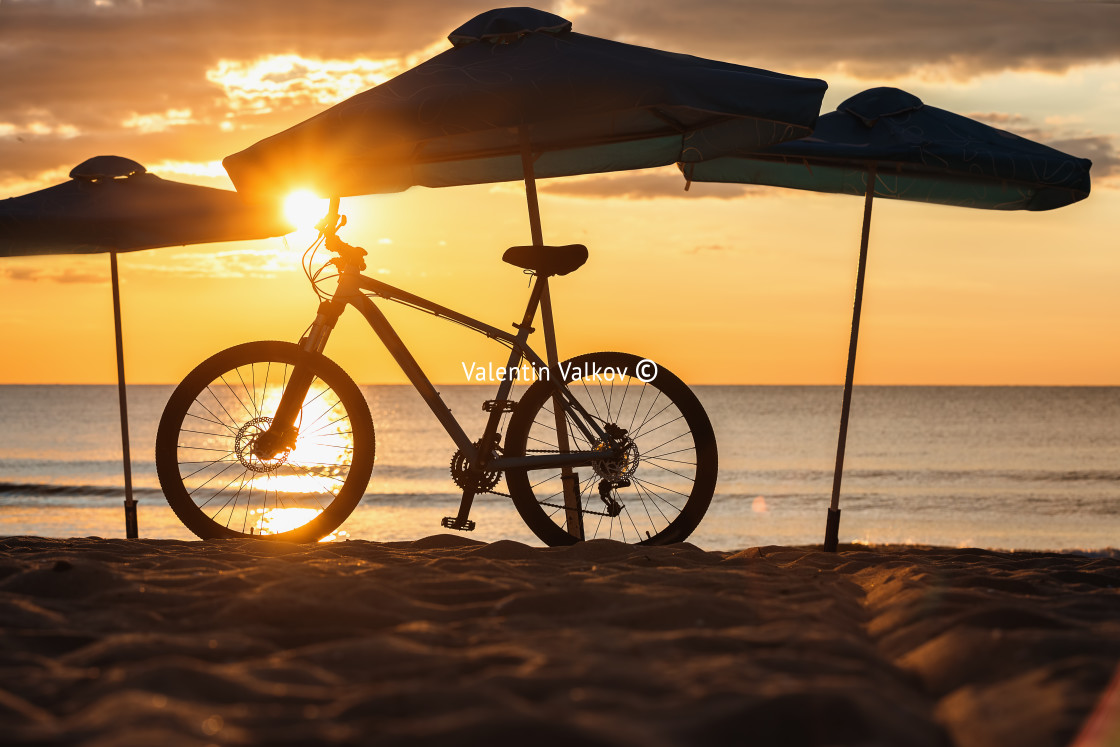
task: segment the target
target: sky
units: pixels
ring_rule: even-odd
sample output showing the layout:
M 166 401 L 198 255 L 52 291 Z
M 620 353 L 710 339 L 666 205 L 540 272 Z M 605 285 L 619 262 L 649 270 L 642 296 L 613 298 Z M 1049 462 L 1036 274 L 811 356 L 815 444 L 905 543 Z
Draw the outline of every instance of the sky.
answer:
M 865 88 L 889 84 L 924 100 L 1094 161 L 1090 198 L 1060 210 L 1040 213 L 985 211 L 884 200 L 875 202 L 855 383 L 897 385 L 1120 385 L 1120 3 L 1064 0 L 882 0 L 755 2 L 744 0 L 566 0 L 537 6 L 568 18 L 581 33 L 825 80 L 829 85 L 822 113 Z M 442 0 L 165 0 L 0 0 L 0 199 L 64 182 L 73 166 L 94 155 L 125 155 L 165 178 L 230 189 L 221 159 L 446 50 L 448 33 L 491 4 Z M 841 384 L 844 378 L 862 214 L 861 198 L 770 188 L 695 184 L 685 193 L 679 172 L 670 168 L 540 182 L 545 243 L 585 243 L 591 258 L 577 273 L 553 281 L 561 356 L 620 349 L 654 359 L 693 384 Z M 130 383 L 176 383 L 197 363 L 224 347 L 254 339 L 297 339 L 314 316 L 316 299 L 299 269 L 306 233 L 281 239 L 167 248 L 120 255 L 126 366 Z M 370 273 L 401 287 L 501 327 L 521 319 L 528 278 L 499 260 L 505 247 L 531 242 L 522 185 L 512 183 L 346 198 L 344 239 L 369 249 Z M 115 380 L 108 256 L 0 259 L 0 383 L 109 383 Z M 504 362 L 504 349 L 465 330 L 403 308 L 386 310 L 433 381 L 466 384 L 464 365 Z M 359 316 L 344 316 L 326 352 L 362 383 L 400 383 L 404 378 Z

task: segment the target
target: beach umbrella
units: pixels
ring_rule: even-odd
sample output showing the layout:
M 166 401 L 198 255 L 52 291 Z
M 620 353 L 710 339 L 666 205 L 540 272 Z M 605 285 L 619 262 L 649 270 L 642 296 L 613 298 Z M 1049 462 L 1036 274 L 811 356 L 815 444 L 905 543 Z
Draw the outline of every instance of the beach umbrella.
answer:
M 328 225 L 336 225 L 338 197 L 400 191 L 413 186 L 439 187 L 524 180 L 533 246 L 544 247 L 535 179 L 653 167 L 746 151 L 810 134 L 827 86 L 821 81 L 616 42 L 574 32 L 570 20 L 529 7 L 493 9 L 475 17 L 448 35 L 452 48 L 380 85 L 344 101 L 310 119 L 226 158 L 223 163 L 238 190 L 277 197 L 301 188 L 332 197 Z M 546 282 L 542 286 L 542 326 L 549 365 L 558 363 Z M 557 407 L 557 435 L 561 451 L 567 448 L 565 422 Z M 583 536 L 574 524 L 579 512 L 569 512 L 569 532 Z M 447 527 L 467 526 L 464 509 Z M 565 487 L 566 505 L 579 505 Z
M 401 191 L 412 186 L 438 187 L 525 180 L 534 244 L 542 245 L 534 179 L 661 166 L 758 148 L 811 133 L 826 87 L 825 82 L 616 42 L 573 32 L 571 21 L 530 7 L 493 9 L 475 17 L 448 35 L 453 47 L 386 82 L 223 160 L 237 190 L 278 196 L 303 188 L 328 197 Z
M 826 526 L 825 549 L 834 552 L 838 544 L 839 500 L 865 275 L 872 206 L 875 197 L 998 210 L 1052 210 L 1086 198 L 1090 190 L 1090 162 L 946 110 L 926 105 L 917 97 L 900 89 L 881 87 L 867 90 L 844 101 L 837 110 L 821 117 L 812 136 L 772 147 L 748 156 L 679 164 L 687 181 L 749 183 L 864 196 L 864 214 L 850 340 L 831 502 Z
M 58 254 L 87 254 L 108 252 L 110 256 L 118 385 L 121 421 L 125 491 L 126 537 L 138 537 L 136 506 L 132 490 L 117 259 L 117 253 L 168 246 L 263 238 L 282 235 L 293 230 L 274 207 L 255 204 L 235 192 L 169 181 L 149 173 L 137 162 L 117 156 L 95 156 L 72 169 L 69 181 L 19 197 L 0 200 L 0 257 Z

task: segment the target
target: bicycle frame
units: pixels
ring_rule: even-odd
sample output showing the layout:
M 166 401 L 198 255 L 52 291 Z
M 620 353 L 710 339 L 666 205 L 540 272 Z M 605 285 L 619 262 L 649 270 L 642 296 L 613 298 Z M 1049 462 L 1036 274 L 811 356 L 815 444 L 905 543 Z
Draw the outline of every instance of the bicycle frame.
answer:
M 326 233 L 327 247 L 340 254 L 338 286 L 331 299 L 321 302 L 315 321 L 299 345 L 308 352 L 322 353 L 338 319 L 349 305 L 363 316 L 477 474 L 523 468 L 562 468 L 566 477 L 572 468 L 618 456 L 611 437 L 568 391 L 558 366 L 548 276 L 535 275 L 527 307 L 515 335 L 361 273 L 364 251 L 343 243 L 331 231 Z M 511 348 L 506 371 L 517 369 L 522 360 L 527 360 L 535 369 L 547 371 L 549 384 L 553 387 L 561 449 L 557 453 L 516 456 L 492 455 L 500 439 L 498 432 L 503 409 L 513 385 L 512 377 L 501 381 L 483 435 L 477 443 L 472 442 L 380 308 L 370 299 L 369 294 L 425 311 L 474 330 Z M 285 390 L 269 432 L 276 432 L 269 443 L 277 450 L 289 441 L 294 444 L 295 420 L 311 382 L 311 375 L 296 368 Z M 563 409 L 587 442 L 601 445 L 598 451 L 568 451 Z M 538 308 L 540 312 L 549 361 L 547 365 L 527 343 Z M 444 520 L 445 527 L 474 528 L 468 518 L 475 491 L 465 488 L 458 517 Z

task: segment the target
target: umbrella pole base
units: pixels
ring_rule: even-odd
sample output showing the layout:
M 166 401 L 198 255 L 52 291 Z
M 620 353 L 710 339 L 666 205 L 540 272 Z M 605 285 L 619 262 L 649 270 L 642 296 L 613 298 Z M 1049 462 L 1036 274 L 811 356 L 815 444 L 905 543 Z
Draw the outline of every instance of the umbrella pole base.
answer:
M 826 526 L 826 533 L 823 548 L 825 552 L 836 552 L 838 548 L 838 535 L 841 511 L 839 508 L 829 508 Z
M 138 525 L 137 502 L 134 500 L 127 500 L 124 502 L 125 516 L 126 538 L 131 539 L 138 539 Z

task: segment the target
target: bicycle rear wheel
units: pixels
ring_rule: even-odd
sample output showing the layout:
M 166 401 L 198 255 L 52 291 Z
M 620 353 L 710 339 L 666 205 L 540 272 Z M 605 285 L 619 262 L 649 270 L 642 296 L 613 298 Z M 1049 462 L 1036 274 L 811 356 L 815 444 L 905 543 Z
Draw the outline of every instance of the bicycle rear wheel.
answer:
M 583 539 L 608 538 L 636 544 L 664 544 L 686 540 L 702 519 L 713 496 L 718 468 L 717 448 L 711 424 L 698 399 L 680 379 L 663 368 L 648 382 L 636 375 L 648 373 L 637 355 L 605 352 L 581 355 L 552 368 L 553 376 L 563 374 L 570 392 L 601 427 L 613 425 L 626 430 L 624 458 L 572 468 L 578 488 L 578 510 Z M 562 469 L 549 468 L 506 470 L 506 481 L 515 506 L 530 529 L 544 542 L 552 546 L 576 543 L 582 538 L 569 531 L 572 509 L 566 505 Z M 505 455 L 509 457 L 559 451 L 552 385 L 539 380 L 524 393 L 514 412 L 507 431 Z M 603 445 L 588 440 L 575 425 L 571 411 L 565 412 L 570 451 L 591 451 Z M 604 481 L 629 480 L 629 487 L 602 486 Z
M 195 368 L 174 391 L 161 418 L 156 441 L 156 469 L 167 500 L 179 519 L 200 538 L 264 537 L 301 542 L 317 541 L 338 528 L 360 502 L 371 475 L 375 448 L 374 429 L 366 400 L 349 376 L 331 360 L 285 342 L 252 342 L 221 351 Z M 298 433 L 294 446 L 264 460 L 252 451 L 255 440 L 268 429 L 282 394 L 296 366 L 310 370 L 314 376 L 295 423 Z

